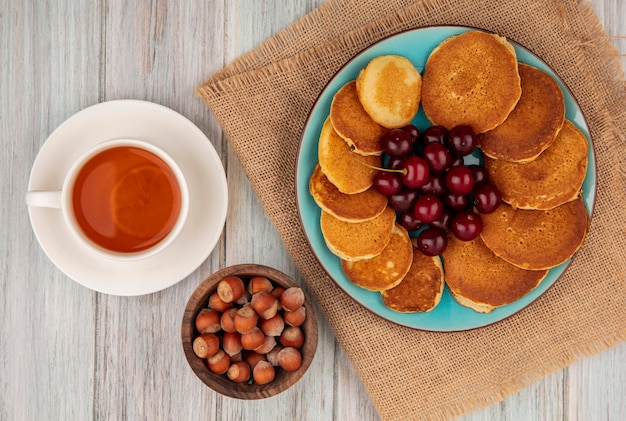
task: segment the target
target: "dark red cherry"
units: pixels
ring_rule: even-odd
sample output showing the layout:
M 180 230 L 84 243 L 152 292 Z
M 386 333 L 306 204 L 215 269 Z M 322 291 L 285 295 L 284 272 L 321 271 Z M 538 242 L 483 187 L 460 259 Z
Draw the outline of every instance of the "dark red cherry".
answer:
M 446 185 L 449 191 L 453 193 L 462 194 L 467 194 L 471 192 L 473 188 L 474 183 L 473 178 L 471 172 L 469 168 L 463 165 L 457 165 L 449 168 L 446 174 Z
M 431 173 L 429 180 L 426 184 L 419 188 L 420 192 L 424 194 L 433 194 L 439 196 L 443 195 L 446 191 L 445 180 L 445 173 Z
M 444 230 L 447 231 L 449 230 L 449 225 L 453 215 L 454 215 L 452 211 L 448 208 L 444 207 L 444 209 L 441 216 L 436 220 L 428 224 L 431 226 L 436 227 Z
M 475 207 L 478 212 L 487 214 L 494 212 L 498 208 L 502 201 L 501 194 L 497 187 L 493 184 L 489 183 L 480 183 L 474 188 L 473 195 L 473 202 Z
M 450 167 L 461 165 L 464 165 L 464 160 L 463 156 L 458 156 L 452 155 L 452 161 Z
M 419 251 L 428 256 L 435 256 L 441 254 L 445 249 L 447 245 L 447 236 L 445 231 L 440 228 L 434 227 L 431 226 L 423 230 L 416 238 L 416 246 Z
M 453 210 L 457 212 L 467 210 L 469 206 L 470 202 L 469 195 L 465 195 L 449 192 L 447 192 L 442 195 L 442 200 L 444 204 Z
M 470 241 L 476 238 L 481 232 L 483 228 L 483 221 L 479 214 L 475 213 L 472 211 L 463 211 L 453 216 L 450 222 L 450 230 L 459 240 L 466 241 Z
M 379 171 L 374 175 L 373 182 L 373 186 L 376 191 L 383 195 L 388 196 L 399 192 L 402 187 L 401 175 L 398 173 Z
M 406 188 L 402 188 L 399 192 L 388 196 L 389 205 L 393 210 L 401 212 L 405 212 L 411 210 L 418 196 L 418 192 L 415 190 Z
M 443 126 L 429 126 L 422 134 L 421 139 L 421 143 L 425 145 L 431 143 L 435 143 L 446 144 L 446 139 L 448 132 Z
M 414 214 L 416 218 L 425 223 L 429 223 L 436 220 L 440 217 L 443 212 L 444 207 L 440 199 L 436 196 L 427 194 L 419 197 L 416 201 L 414 205 Z
M 419 229 L 423 224 L 419 219 L 415 217 L 414 213 L 412 211 L 404 212 L 399 214 L 396 221 L 408 231 L 414 231 Z
M 392 129 L 383 136 L 382 143 L 384 150 L 387 154 L 393 157 L 401 157 L 408 156 L 412 152 L 413 146 L 413 142 L 410 136 L 404 131 L 400 129 Z
M 402 176 L 402 180 L 404 185 L 409 188 L 415 189 L 420 187 L 427 183 L 429 178 L 430 172 L 428 164 L 425 160 L 417 156 L 409 156 L 403 161 L 402 168 L 406 171 Z
M 477 144 L 477 138 L 472 128 L 467 125 L 460 125 L 452 128 L 449 132 L 447 138 L 447 145 L 450 150 L 450 152 L 458 156 L 466 156 L 473 152 Z
M 413 141 L 417 140 L 419 138 L 420 134 L 419 129 L 414 125 L 410 124 L 401 128 L 404 132 L 405 132 L 411 137 Z
M 485 167 L 475 164 L 473 164 L 468 166 L 472 174 L 474 181 L 475 186 L 479 183 L 486 182 L 488 179 L 488 173 Z
M 387 167 L 389 169 L 397 170 L 401 169 L 405 158 L 403 157 L 390 157 Z
M 449 168 L 452 161 L 451 155 L 445 146 L 439 143 L 432 143 L 425 145 L 422 154 L 422 156 L 428 163 L 432 172 L 439 173 Z

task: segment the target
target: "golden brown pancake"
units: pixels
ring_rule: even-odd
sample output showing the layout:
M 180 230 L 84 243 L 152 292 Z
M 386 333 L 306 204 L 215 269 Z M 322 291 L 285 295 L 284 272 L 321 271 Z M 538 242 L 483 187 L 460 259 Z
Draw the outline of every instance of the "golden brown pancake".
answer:
M 329 119 L 327 119 L 321 131 L 318 147 L 318 154 L 319 164 L 323 172 L 327 177 L 329 181 L 337 187 L 340 192 L 347 194 L 353 194 L 362 192 L 370 188 L 373 183 L 373 178 L 376 172 L 362 163 L 372 166 L 381 167 L 382 159 L 380 156 L 363 156 L 354 154 L 348 145 L 335 131 Z
M 579 196 L 583 181 L 586 174 L 588 145 L 586 138 L 573 124 L 566 120 L 553 144 L 534 160 L 527 163 L 518 163 L 485 157 L 485 165 L 490 178 L 501 191 L 503 200 L 516 208 L 547 210 L 558 206 Z
M 445 281 L 455 299 L 459 304 L 473 309 L 478 312 L 485 313 L 491 312 L 494 308 L 509 304 L 521 298 L 536 287 L 544 279 L 548 272 L 547 270 L 532 271 L 519 268 L 498 257 L 485 245 L 480 237 L 470 241 L 462 241 L 451 235 L 447 246 L 443 253 L 445 265 Z
M 337 134 L 341 137 L 353 148 L 355 152 L 361 155 L 380 155 L 383 150 L 381 138 L 389 130 L 374 121 L 363 107 L 357 95 L 356 82 L 352 81 L 343 86 L 334 96 L 330 110 L 330 119 Z
M 368 290 L 375 291 L 383 291 L 392 288 L 400 283 L 409 270 L 412 261 L 413 249 L 408 233 L 404 228 L 397 224 L 394 224 L 390 241 L 384 249 L 381 254 L 369 259 L 354 261 L 350 261 L 342 260 L 342 268 L 347 278 L 353 283 Z
M 445 39 L 429 56 L 423 76 L 421 100 L 427 118 L 435 125 L 441 125 L 449 129 L 458 125 L 470 125 L 477 134 L 491 130 L 503 122 L 514 108 L 521 95 L 520 78 L 518 72 L 518 65 L 514 48 L 504 37 L 479 31 L 471 31 Z
M 399 128 L 409 124 L 418 111 L 421 93 L 421 76 L 419 72 L 409 60 L 404 57 L 395 55 L 383 55 L 372 59 L 365 68 L 360 71 L 356 81 L 356 87 L 360 103 L 372 119 L 377 123 L 387 128 Z
M 317 164 L 310 179 L 309 188 L 310 192 L 318 206 L 338 219 L 347 222 L 360 222 L 370 220 L 381 214 L 386 208 L 388 201 L 386 197 L 377 192 L 373 187 L 363 192 L 349 195 L 340 192 L 327 178 L 322 172 L 320 166 Z
M 371 258 L 381 254 L 383 250 L 389 243 L 395 223 L 395 212 L 390 208 L 386 208 L 385 211 L 378 216 L 368 221 L 353 223 L 342 221 L 322 210 L 321 215 L 321 230 L 325 240 L 326 244 L 330 251 L 342 259 L 352 261 Z
M 409 271 L 398 285 L 390 289 L 381 292 L 384 304 L 392 310 L 400 312 L 428 312 L 435 308 L 439 303 L 443 293 L 444 285 L 444 277 L 442 264 L 440 256 L 426 256 L 415 248 L 413 248 L 413 257 L 411 266 Z
M 518 267 L 531 270 L 538 270 L 549 269 L 565 262 L 579 249 L 585 238 L 588 228 L 588 217 L 581 197 L 550 210 L 531 210 L 515 209 L 503 202 L 494 213 L 482 215 L 484 225 L 481 236 L 486 246 L 492 250 L 497 256 Z
M 534 67 L 519 63 L 522 94 L 516 106 L 504 122 L 495 128 L 479 136 L 479 146 L 484 154 L 493 158 L 519 162 L 527 162 L 533 160 L 552 144 L 563 124 L 565 113 L 565 107 L 563 94 L 558 85 L 550 75 Z

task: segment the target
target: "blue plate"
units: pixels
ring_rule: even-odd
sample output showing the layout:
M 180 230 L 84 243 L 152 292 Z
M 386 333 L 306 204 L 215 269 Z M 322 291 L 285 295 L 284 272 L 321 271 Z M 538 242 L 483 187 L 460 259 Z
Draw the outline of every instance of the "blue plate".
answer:
M 499 321 L 514 314 L 530 304 L 551 287 L 562 274 L 571 260 L 551 269 L 539 286 L 522 298 L 511 304 L 497 308 L 492 313 L 482 314 L 460 305 L 453 299 L 447 287 L 438 306 L 429 313 L 402 313 L 394 311 L 385 306 L 380 293 L 368 291 L 353 284 L 344 276 L 339 258 L 330 252 L 326 246 L 320 227 L 321 211 L 309 193 L 309 179 L 318 160 L 318 140 L 322 126 L 328 115 L 334 94 L 346 83 L 356 79 L 359 71 L 372 59 L 381 55 L 394 54 L 406 57 L 423 73 L 426 61 L 431 51 L 441 42 L 448 37 L 477 29 L 457 26 L 435 26 L 406 31 L 387 38 L 369 47 L 354 57 L 336 73 L 324 89 L 314 105 L 304 128 L 298 156 L 296 180 L 297 200 L 301 221 L 306 235 L 315 255 L 329 276 L 350 296 L 367 309 L 388 320 L 408 327 L 425 330 L 446 332 L 465 330 L 482 327 Z M 583 185 L 583 199 L 588 213 L 591 214 L 596 192 L 596 173 L 595 158 L 588 128 L 579 106 L 566 86 L 549 66 L 524 47 L 512 42 L 519 61 L 541 69 L 552 76 L 559 85 L 564 94 L 566 109 L 566 118 L 573 122 L 586 136 L 589 146 L 587 173 Z M 421 108 L 412 123 L 422 130 L 430 125 Z

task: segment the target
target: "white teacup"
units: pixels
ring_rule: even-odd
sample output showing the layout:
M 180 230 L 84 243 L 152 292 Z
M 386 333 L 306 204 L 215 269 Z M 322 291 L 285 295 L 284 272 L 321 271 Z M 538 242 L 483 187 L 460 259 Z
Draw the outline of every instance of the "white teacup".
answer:
M 77 159 L 68 171 L 60 190 L 46 191 L 27 191 L 26 202 L 31 207 L 57 208 L 62 212 L 65 223 L 74 236 L 86 247 L 107 258 L 122 260 L 136 260 L 152 256 L 169 246 L 180 232 L 188 215 L 189 203 L 188 187 L 182 171 L 173 159 L 161 149 L 147 142 L 133 139 L 114 139 L 97 144 Z

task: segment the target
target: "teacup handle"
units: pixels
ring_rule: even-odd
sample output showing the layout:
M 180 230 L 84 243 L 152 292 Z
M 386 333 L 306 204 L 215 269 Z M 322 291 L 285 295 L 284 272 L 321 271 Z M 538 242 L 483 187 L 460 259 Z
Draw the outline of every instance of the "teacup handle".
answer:
M 37 207 L 57 208 L 61 208 L 61 190 L 57 191 L 28 191 L 26 194 L 26 201 L 27 205 Z

